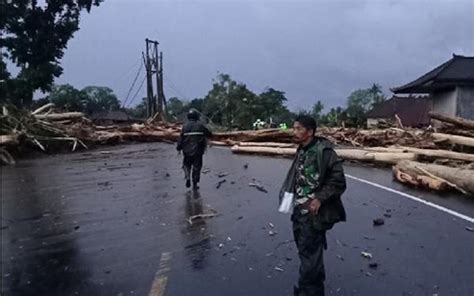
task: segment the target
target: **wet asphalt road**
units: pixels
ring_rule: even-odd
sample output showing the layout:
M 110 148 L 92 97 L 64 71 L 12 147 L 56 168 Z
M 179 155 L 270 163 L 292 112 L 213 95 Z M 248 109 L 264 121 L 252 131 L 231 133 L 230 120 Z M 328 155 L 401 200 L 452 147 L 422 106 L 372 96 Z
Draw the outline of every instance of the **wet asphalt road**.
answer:
M 154 143 L 101 148 L 103 150 L 20 161 L 16 166 L 1 168 L 2 192 L 1 239 L 2 295 L 291 295 L 299 263 L 292 237 L 289 216 L 277 213 L 277 192 L 289 165 L 289 160 L 233 155 L 227 149 L 211 148 L 205 156 L 205 169 L 200 191 L 193 192 L 185 188 L 179 159 L 172 145 Z M 348 178 L 348 189 L 343 198 L 348 214 L 348 222 L 337 225 L 328 235 L 329 250 L 325 254 L 327 277 L 327 295 L 474 295 L 474 233 L 465 228 L 474 226 L 470 222 L 388 191 Z M 347 165 L 346 173 L 415 195 L 474 218 L 474 200 L 454 195 L 440 196 L 408 189 L 392 181 L 389 170 Z M 188 217 L 203 213 L 217 215 L 204 220 L 187 221 Z M 247 185 L 256 181 L 268 189 L 267 194 Z M 385 219 L 385 225 L 374 228 L 372 220 L 379 217 Z M 373 255 L 370 260 L 361 256 L 362 250 Z M 369 267 L 370 263 L 378 263 L 377 269 Z M 215 185 L 225 179 L 218 190 Z M 220 178 L 218 173 L 228 173 Z M 248 169 L 242 168 L 248 162 Z

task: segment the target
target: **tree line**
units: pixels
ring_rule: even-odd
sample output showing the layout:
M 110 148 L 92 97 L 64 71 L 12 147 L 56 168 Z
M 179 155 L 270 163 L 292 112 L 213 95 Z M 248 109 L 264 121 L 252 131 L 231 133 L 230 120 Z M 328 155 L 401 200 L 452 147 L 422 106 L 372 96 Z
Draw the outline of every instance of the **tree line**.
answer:
M 103 0 L 59 0 L 42 3 L 32 0 L 23 1 L 0 1 L 0 10 L 2 14 L 0 25 L 2 53 L 0 55 L 0 102 L 15 105 L 22 108 L 32 108 L 47 102 L 52 102 L 65 111 L 79 111 L 89 114 L 99 111 L 120 110 L 120 102 L 110 88 L 99 86 L 90 86 L 79 90 L 70 85 L 54 85 L 54 79 L 60 76 L 63 71 L 60 61 L 64 54 L 68 42 L 79 29 L 80 14 L 83 10 L 88 12 L 95 6 L 99 6 Z M 332 108 L 326 112 L 321 100 L 316 100 L 311 110 L 290 111 L 286 105 L 288 101 L 284 92 L 270 87 L 257 94 L 248 89 L 244 83 L 237 82 L 226 74 L 219 74 L 206 96 L 188 101 L 176 97 L 168 99 L 168 120 L 182 120 L 188 109 L 193 108 L 200 110 L 208 121 L 229 129 L 250 129 L 254 121 L 260 119 L 267 122 L 290 123 L 299 112 L 312 115 L 320 125 L 335 126 L 341 125 L 360 126 L 365 124 L 365 113 L 378 103 L 384 101 L 385 97 L 379 85 L 374 83 L 370 88 L 354 90 L 348 97 L 346 107 Z M 135 107 L 123 110 L 135 117 L 144 117 L 146 109 L 145 100 Z M 33 92 L 40 90 L 50 95 L 38 101 L 33 101 Z M 7 65 L 17 67 L 13 72 Z
M 196 98 L 190 101 L 183 100 L 176 97 L 170 98 L 167 105 L 168 117 L 172 120 L 183 120 L 188 110 L 194 108 L 202 112 L 207 120 L 217 125 L 232 129 L 249 129 L 256 120 L 260 119 L 266 122 L 283 123 L 290 124 L 297 115 L 302 114 L 313 116 L 319 125 L 330 126 L 365 126 L 365 114 L 376 105 L 386 100 L 385 96 L 380 85 L 375 83 L 370 87 L 353 91 L 347 98 L 347 107 L 334 107 L 324 112 L 325 107 L 321 100 L 316 100 L 311 109 L 307 110 L 290 111 L 286 104 L 288 100 L 284 92 L 273 88 L 266 88 L 261 94 L 256 94 L 248 89 L 246 85 L 235 81 L 227 74 L 219 74 L 213 83 L 211 90 L 202 98 Z
M 268 87 L 262 92 L 257 94 L 248 89 L 247 85 L 234 80 L 227 74 L 219 74 L 213 81 L 212 87 L 204 97 L 188 100 L 172 97 L 168 100 L 167 105 L 166 119 L 170 121 L 185 121 L 186 113 L 192 108 L 199 110 L 207 122 L 228 129 L 251 129 L 257 118 L 268 123 L 272 122 L 276 124 L 285 123 L 289 125 L 297 115 L 302 114 L 313 116 L 320 125 L 332 127 L 337 126 L 365 126 L 365 113 L 377 104 L 385 101 L 385 96 L 377 83 L 368 88 L 355 90 L 347 98 L 347 106 L 331 108 L 325 112 L 325 107 L 321 100 L 316 100 L 311 109 L 305 110 L 291 111 L 287 106 L 288 101 L 285 92 Z M 33 102 L 32 108 L 51 102 L 57 107 L 65 111 L 78 111 L 90 115 L 97 112 L 121 110 L 127 112 L 131 117 L 146 118 L 146 101 L 144 97 L 141 103 L 131 108 L 122 108 L 119 100 L 111 88 L 100 86 L 88 86 L 80 90 L 68 84 L 53 85 L 48 96 L 42 99 Z

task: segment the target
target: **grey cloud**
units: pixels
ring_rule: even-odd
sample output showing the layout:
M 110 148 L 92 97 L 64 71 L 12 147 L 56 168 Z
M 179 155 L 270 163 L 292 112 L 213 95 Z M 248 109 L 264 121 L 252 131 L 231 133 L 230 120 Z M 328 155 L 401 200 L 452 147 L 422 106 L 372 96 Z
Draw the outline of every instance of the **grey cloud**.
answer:
M 87 85 L 107 85 L 112 87 L 121 98 L 125 95 L 137 70 L 146 37 L 159 40 L 165 56 L 165 80 L 167 96 L 184 96 L 188 99 L 205 95 L 218 71 L 231 74 L 234 79 L 244 82 L 255 92 L 260 92 L 267 86 L 286 91 L 291 108 L 309 108 L 316 99 L 321 99 L 328 107 L 343 105 L 348 94 L 356 88 L 368 87 L 374 82 L 380 83 L 389 94 L 388 88 L 408 82 L 451 57 L 452 53 L 474 55 L 474 1 L 272 1 L 199 1 L 195 2 L 147 1 L 106 1 L 103 5 L 81 19 L 81 29 L 70 43 L 63 61 L 65 72 L 58 82 L 68 82 L 79 87 Z

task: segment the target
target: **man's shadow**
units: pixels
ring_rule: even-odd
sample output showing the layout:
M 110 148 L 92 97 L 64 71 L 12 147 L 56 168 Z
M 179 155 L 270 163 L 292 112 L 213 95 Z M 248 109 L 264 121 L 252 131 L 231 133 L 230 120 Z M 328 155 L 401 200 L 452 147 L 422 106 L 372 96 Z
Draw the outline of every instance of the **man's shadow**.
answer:
M 204 268 L 211 248 L 211 244 L 209 234 L 207 228 L 207 224 L 205 219 L 199 218 L 191 220 L 189 218 L 196 215 L 203 214 L 203 202 L 200 193 L 196 190 L 186 192 L 185 217 L 187 222 L 183 234 L 186 243 L 185 250 L 186 257 L 191 261 L 191 265 L 193 269 L 200 269 Z

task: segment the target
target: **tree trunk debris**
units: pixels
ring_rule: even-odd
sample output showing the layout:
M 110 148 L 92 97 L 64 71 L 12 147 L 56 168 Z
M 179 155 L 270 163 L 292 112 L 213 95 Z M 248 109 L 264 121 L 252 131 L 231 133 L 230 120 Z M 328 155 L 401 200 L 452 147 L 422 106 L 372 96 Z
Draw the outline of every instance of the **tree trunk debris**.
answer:
M 417 129 L 409 128 L 398 122 L 397 126 L 380 129 L 334 128 L 322 127 L 317 129 L 317 136 L 326 138 L 336 145 L 336 151 L 342 159 L 379 165 L 393 165 L 394 178 L 403 183 L 435 190 L 454 190 L 470 195 L 474 195 L 474 121 L 434 113 L 430 113 L 431 118 L 443 122 L 440 128 Z M 99 145 L 129 142 L 176 142 L 180 136 L 181 124 L 175 124 L 150 120 L 142 124 L 98 126 L 79 112 L 56 113 L 53 104 L 48 104 L 29 113 L 10 106 L 3 106 L 0 116 L 0 163 L 5 164 L 13 164 L 14 160 L 11 154 L 15 155 L 24 150 L 19 147 L 27 147 L 51 153 L 60 149 L 80 150 Z M 293 143 L 293 135 L 291 130 L 273 129 L 221 132 L 214 133 L 209 143 L 216 146 L 229 146 L 233 153 L 240 153 L 294 158 L 298 146 Z

